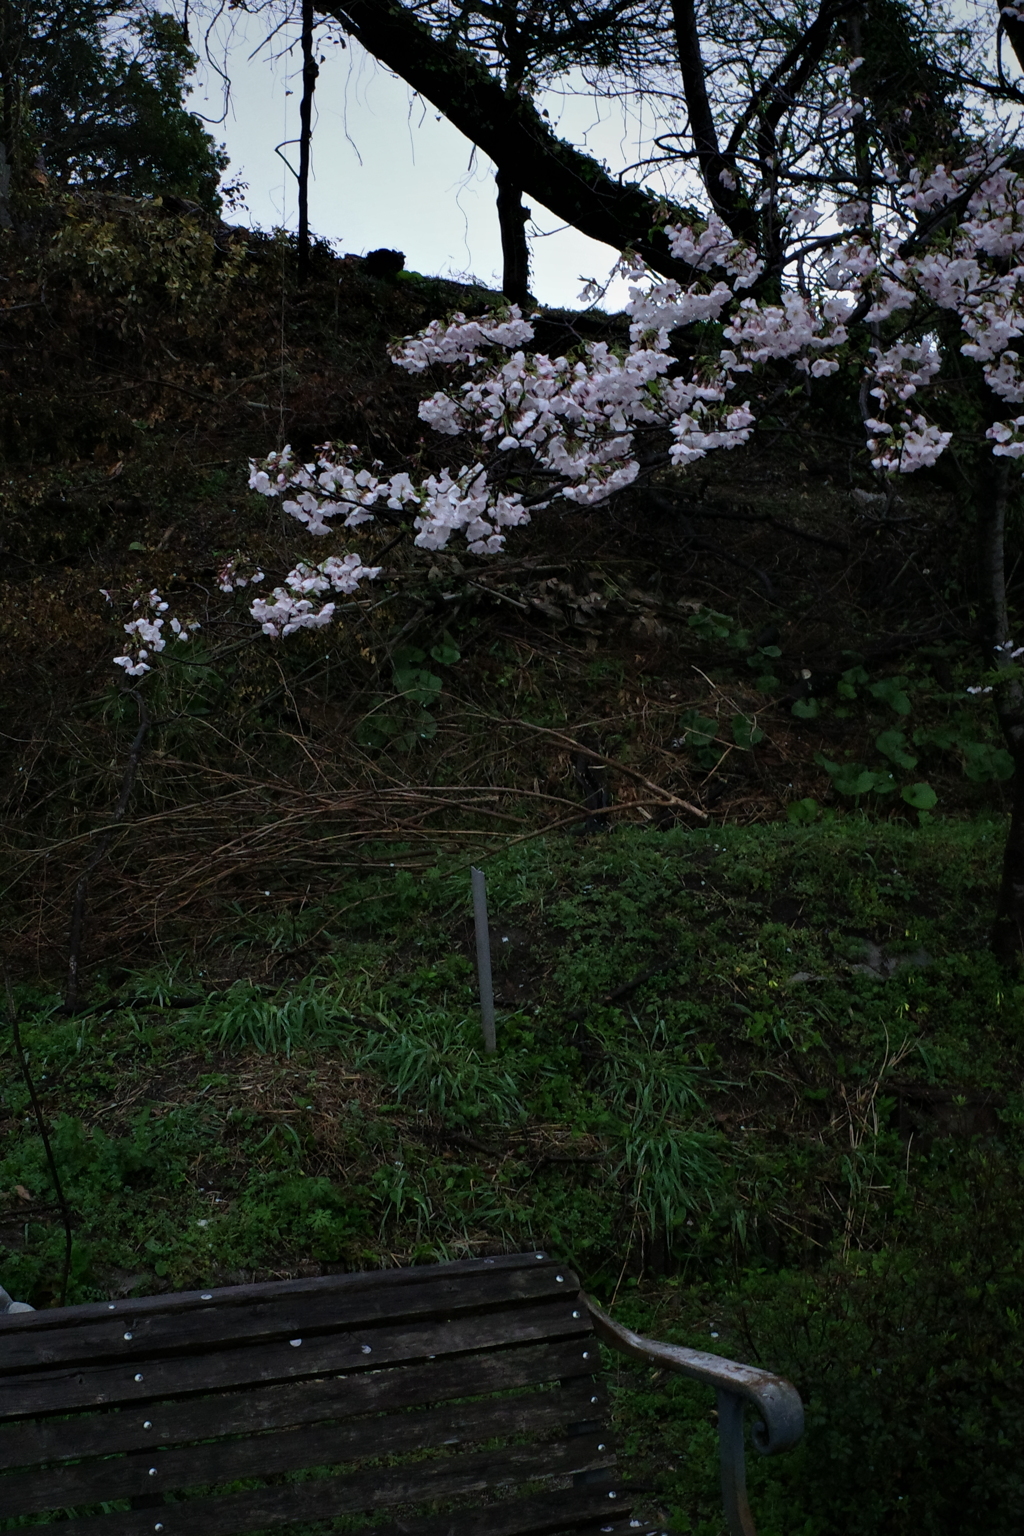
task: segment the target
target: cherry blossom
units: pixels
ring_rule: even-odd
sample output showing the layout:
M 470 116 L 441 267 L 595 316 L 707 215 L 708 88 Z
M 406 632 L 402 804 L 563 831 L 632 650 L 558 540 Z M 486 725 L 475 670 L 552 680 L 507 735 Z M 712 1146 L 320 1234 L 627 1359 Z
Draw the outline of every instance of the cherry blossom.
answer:
M 649 449 L 679 469 L 748 441 L 755 424 L 754 377 L 761 369 L 791 370 L 793 383 L 807 390 L 855 355 L 862 357 L 871 411 L 864 424 L 871 464 L 880 475 L 906 474 L 935 464 L 953 438 L 930 414 L 943 377 L 937 314 L 955 319 L 962 356 L 977 364 L 994 395 L 1011 407 L 1024 404 L 1024 181 L 998 146 L 980 145 L 962 163 L 883 170 L 871 203 L 860 198 L 829 208 L 795 201 L 776 210 L 791 230 L 814 229 L 817 265 L 794 286 L 760 291 L 764 262 L 715 215 L 664 229 L 671 251 L 694 275 L 688 284 L 651 277 L 627 252 L 617 267 L 629 280 L 628 343 L 591 342 L 558 357 L 531 350 L 535 325 L 516 305 L 492 315 L 437 320 L 391 349 L 395 364 L 416 377 L 430 373 L 433 389 L 419 404 L 419 419 L 442 439 L 459 440 L 459 454 L 439 470 L 417 476 L 364 461 L 355 445 L 320 445 L 304 463 L 287 447 L 250 466 L 249 484 L 315 537 L 360 536 L 375 520 L 411 523 L 416 547 L 437 552 L 458 536 L 475 556 L 499 552 L 508 533 L 559 500 L 589 508 L 637 482 Z M 382 573 L 352 548 L 318 563 L 299 562 L 269 597 L 251 601 L 250 615 L 272 639 L 333 622 L 337 602 Z M 184 640 L 188 630 L 164 617 L 167 606 L 155 591 L 126 629 L 134 644 L 116 662 L 137 677 L 166 645 L 165 629 Z M 1008 415 L 985 431 L 994 456 L 1024 458 L 1024 416 Z M 851 123 L 862 107 L 848 96 L 858 59 L 836 72 L 841 98 L 827 115 Z M 225 595 L 264 578 L 236 558 L 225 562 L 217 578 Z M 686 333 L 685 362 L 672 344 Z
M 1024 456 L 1024 415 L 1007 421 L 993 423 L 986 431 L 986 437 L 993 442 L 992 452 L 994 456 L 1017 458 Z
M 265 579 L 264 573 L 257 568 L 245 565 L 240 556 L 235 556 L 223 562 L 217 573 L 217 579 L 219 590 L 225 593 L 231 593 L 250 584 L 258 584 Z
M 164 652 L 168 638 L 163 632 L 166 627 L 178 642 L 187 642 L 191 634 L 200 628 L 198 622 L 183 623 L 174 615 L 168 621 L 164 616 L 169 610 L 169 605 L 155 589 L 134 601 L 132 607 L 139 616 L 122 626 L 129 639 L 129 645 L 124 654 L 113 657 L 114 664 L 123 667 L 127 676 L 140 677 L 151 670 L 150 658 Z M 103 592 L 110 602 L 110 594 Z
M 265 634 L 273 638 L 293 633 L 300 629 L 322 627 L 330 623 L 337 607 L 332 601 L 317 607 L 317 601 L 322 593 L 329 591 L 351 596 L 362 580 L 374 580 L 380 573 L 381 568 L 364 566 L 359 555 L 350 554 L 342 558 L 332 557 L 315 565 L 300 563 L 285 577 L 285 585 L 274 588 L 271 600 L 257 599 L 251 605 L 250 612 Z

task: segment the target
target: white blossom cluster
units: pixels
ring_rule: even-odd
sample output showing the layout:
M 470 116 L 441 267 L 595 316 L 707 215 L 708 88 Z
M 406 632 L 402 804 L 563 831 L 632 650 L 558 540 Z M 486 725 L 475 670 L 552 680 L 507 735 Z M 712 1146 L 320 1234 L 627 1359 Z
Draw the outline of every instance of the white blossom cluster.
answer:
M 1024 415 L 1008 420 L 995 423 L 987 429 L 986 437 L 993 441 L 992 455 L 1018 458 L 1024 455 Z
M 670 460 L 679 467 L 747 441 L 755 419 L 749 402 L 732 399 L 738 378 L 771 359 L 787 360 L 812 379 L 829 375 L 840 365 L 829 355 L 845 342 L 849 303 L 831 294 L 816 304 L 794 291 L 772 306 L 748 295 L 764 264 L 714 215 L 701 227 L 674 225 L 665 230 L 671 250 L 696 271 L 693 283 L 651 282 L 642 270 L 631 270 L 629 346 L 621 355 L 603 342 L 590 343 L 577 358 L 526 351 L 534 328 L 515 305 L 500 321 L 456 316 L 448 326 L 437 322 L 393 351 L 394 362 L 413 374 L 458 364 L 461 381 L 439 389 L 419 405 L 419 417 L 440 435 L 468 439 L 476 445 L 468 461 L 414 483 L 406 472 L 386 479 L 357 464 L 354 448 L 320 448 L 315 463 L 295 464 L 288 449 L 251 468 L 250 486 L 264 495 L 281 497 L 283 509 L 316 535 L 328 532 L 334 519 L 351 528 L 372 518 L 375 505 L 412 513 L 416 545 L 436 551 L 459 532 L 474 554 L 494 553 L 502 547 L 506 532 L 558 497 L 586 506 L 602 501 L 637 478 L 637 432 L 668 431 Z M 671 353 L 671 334 L 688 325 L 724 319 L 729 346 L 698 358 L 686 373 Z M 260 603 L 252 609 L 261 622 L 278 624 Z M 798 215 L 811 220 L 818 210 L 802 209 Z
M 955 314 L 963 334 L 961 353 L 981 364 L 986 382 L 997 397 L 1012 405 L 1024 404 L 1024 368 L 1017 344 L 1024 335 L 1024 179 L 997 153 L 979 151 L 960 167 L 937 166 L 928 173 L 914 169 L 899 194 L 904 216 L 871 240 L 855 237 L 841 252 L 829 275 L 833 286 L 861 292 L 872 301 L 865 319 L 877 323 L 925 304 Z M 873 354 L 871 394 L 882 403 L 880 418 L 866 421 L 875 468 L 906 473 L 935 462 L 952 437 L 929 422 L 910 398 L 938 372 L 939 358 L 931 344 L 906 341 Z M 996 455 L 1021 456 L 1021 417 L 993 423 L 986 432 Z M 910 215 L 930 216 L 937 221 L 931 242 L 914 251 Z
M 838 66 L 833 75 L 833 82 L 845 88 L 841 92 L 840 97 L 825 113 L 825 122 L 835 122 L 847 127 L 851 125 L 857 116 L 864 112 L 863 102 L 849 97 L 848 92 L 852 75 L 864 64 L 863 57 L 858 57 L 844 65 Z
M 400 351 L 401 365 L 411 372 L 422 372 L 435 362 L 473 365 L 479 362 L 483 350 L 494 345 L 511 347 L 533 339 L 533 329 L 522 317 L 518 309 L 514 306 L 508 319 L 497 322 L 481 319 L 468 320 L 464 314 L 458 312 L 446 327 L 434 320 L 418 337 L 407 338 Z
M 519 493 L 491 495 L 485 468 L 479 464 L 462 466 L 456 474 L 446 468 L 440 475 L 428 475 L 418 488 L 404 471 L 384 480 L 367 470 L 354 470 L 351 461 L 357 449 L 326 444 L 317 449 L 316 463 L 294 465 L 290 447 L 270 456 L 263 466 L 250 465 L 250 488 L 266 496 L 278 496 L 297 489 L 298 494 L 282 501 L 282 508 L 314 534 L 330 533 L 329 519 L 340 518 L 343 527 L 353 527 L 373 519 L 373 507 L 381 502 L 391 511 L 415 508 L 416 543 L 422 548 L 442 548 L 453 531 L 463 531 L 474 553 L 490 553 L 501 546 L 495 529 L 527 521 Z M 447 427 L 441 418 L 436 430 L 458 433 L 462 426 Z M 429 420 L 431 402 L 421 403 L 420 416 Z M 370 568 L 359 565 L 363 580 Z
M 621 354 L 602 342 L 591 343 L 575 358 L 526 351 L 535 330 L 516 306 L 500 321 L 456 316 L 448 326 L 437 322 L 393 351 L 395 363 L 412 373 L 458 364 L 462 381 L 438 390 L 419 405 L 419 417 L 439 434 L 474 441 L 468 461 L 415 482 L 404 472 L 386 479 L 357 463 L 355 449 L 322 447 L 314 463 L 296 464 L 288 449 L 251 468 L 250 487 L 260 493 L 281 498 L 283 509 L 316 535 L 368 521 L 378 505 L 411 513 L 417 546 L 442 549 L 455 532 L 465 537 L 471 553 L 494 553 L 502 547 L 506 532 L 558 497 L 592 506 L 634 481 L 638 475 L 637 432 L 668 431 L 671 462 L 680 466 L 747 441 L 755 419 L 749 403 L 731 399 L 738 377 L 770 358 L 787 359 L 815 378 L 839 366 L 821 353 L 842 344 L 847 305 L 831 295 L 818 309 L 794 293 L 773 307 L 746 296 L 763 265 L 715 216 L 703 228 L 672 226 L 666 231 L 672 251 L 701 274 L 687 288 L 674 281 L 651 283 L 641 271 L 632 270 L 629 347 Z M 672 332 L 696 322 L 719 320 L 728 311 L 730 347 L 698 359 L 688 374 L 680 372 L 670 349 Z M 323 609 L 279 615 L 260 601 L 251 610 L 261 623 L 283 634 L 298 623 L 322 622 Z
M 1013 639 L 994 645 L 997 667 L 1004 668 L 1008 665 L 1019 661 L 1024 655 L 1024 646 L 1015 646 Z M 993 692 L 992 686 L 973 685 L 966 688 L 966 694 L 971 695 L 987 695 Z
M 435 551 L 461 533 L 473 554 L 495 553 L 507 532 L 558 497 L 592 506 L 637 479 L 637 434 L 660 428 L 670 434 L 670 461 L 680 466 L 747 441 L 755 419 L 749 402 L 731 400 L 739 377 L 772 360 L 785 360 L 808 379 L 826 378 L 840 367 L 836 354 L 848 340 L 847 324 L 858 300 L 874 325 L 923 301 L 958 312 L 965 334 L 964 352 L 982 362 L 991 385 L 1007 400 L 1024 400 L 1013 340 L 1024 332 L 1016 304 L 1020 274 L 1015 265 L 1024 237 L 1017 177 L 1002 163 L 979 162 L 912 175 L 899 192 L 903 212 L 886 227 L 869 227 L 867 205 L 851 202 L 837 212 L 841 227 L 856 228 L 827 274 L 833 291 L 813 296 L 791 290 L 773 304 L 750 294 L 764 264 L 715 214 L 703 225 L 667 227 L 670 250 L 696 273 L 692 283 L 651 282 L 643 271 L 630 269 L 630 341 L 624 354 L 593 342 L 576 358 L 529 352 L 534 327 L 515 306 L 503 317 L 436 321 L 393 351 L 394 362 L 413 374 L 456 366 L 460 381 L 438 389 L 419 405 L 420 419 L 441 435 L 473 442 L 467 461 L 415 482 L 405 471 L 388 478 L 359 465 L 355 448 L 322 447 L 314 463 L 296 464 L 287 449 L 252 467 L 250 486 L 265 495 L 281 497 L 283 509 L 316 535 L 368 522 L 380 506 L 412 514 L 416 545 Z M 917 396 L 931 384 L 941 364 L 933 342 L 899 341 L 871 351 L 868 382 L 878 410 L 866 422 L 873 465 L 887 474 L 934 464 L 952 437 L 928 420 Z M 378 572 L 349 554 L 341 566 L 296 567 L 270 601 L 254 602 L 251 612 L 268 635 L 329 622 L 335 605 L 316 601 L 329 585 L 346 592 Z M 939 212 L 956 198 L 965 204 L 954 232 L 913 257 L 900 254 L 912 217 Z M 670 351 L 672 333 L 698 322 L 723 322 L 725 345 L 682 371 Z M 1024 455 L 1024 417 L 991 428 L 994 452 Z M 815 226 L 822 211 L 809 205 L 788 210 L 790 227 Z M 847 84 L 861 60 L 842 71 Z
M 154 588 L 146 595 L 134 601 L 132 607 L 138 616 L 122 627 L 130 640 L 124 654 L 113 657 L 114 664 L 123 667 L 127 676 L 142 676 L 151 669 L 150 657 L 164 651 L 169 637 L 163 633 L 165 627 L 178 642 L 186 642 L 200 626 L 195 620 L 184 624 L 174 615 L 168 620 L 164 616 L 169 610 L 169 605 Z M 103 592 L 108 601 L 112 600 L 109 593 Z
M 658 433 L 677 467 L 748 441 L 755 419 L 749 400 L 737 398 L 738 387 L 758 368 L 782 361 L 807 385 L 840 369 L 852 318 L 867 323 L 875 340 L 865 368 L 873 411 L 864 424 L 874 467 L 889 475 L 933 465 L 952 439 L 928 416 L 927 399 L 942 366 L 937 343 L 921 333 L 930 311 L 951 312 L 960 323 L 963 355 L 978 362 L 993 393 L 1009 405 L 1024 405 L 1024 181 L 1002 155 L 979 152 L 963 165 L 912 171 L 904 185 L 890 167 L 886 208 L 851 202 L 834 211 L 844 236 L 816 292 L 802 285 L 766 299 L 752 291 L 764 266 L 715 214 L 702 224 L 666 228 L 671 252 L 693 270 L 693 282 L 655 281 L 624 257 L 621 269 L 630 278 L 629 343 L 622 351 L 594 341 L 573 357 L 530 352 L 535 327 L 515 306 L 502 316 L 437 321 L 393 350 L 394 362 L 412 374 L 448 369 L 454 377 L 419 404 L 419 418 L 442 436 L 463 439 L 462 463 L 418 479 L 360 463 L 355 447 L 323 445 L 312 462 L 298 463 L 288 448 L 251 467 L 250 488 L 281 501 L 282 509 L 316 536 L 369 523 L 385 511 L 411 517 L 418 547 L 439 551 L 458 533 L 476 555 L 500 551 L 506 532 L 558 498 L 589 507 L 637 480 L 643 441 Z M 293 569 L 270 598 L 253 601 L 250 615 L 272 637 L 330 623 L 337 605 L 324 594 L 351 594 L 381 572 L 352 553 Z M 126 626 L 137 648 L 117 661 L 133 676 L 147 670 L 147 656 L 163 649 L 166 605 L 153 593 L 146 612 Z M 1024 458 L 1024 414 L 990 424 L 987 433 L 994 455 Z M 716 342 L 699 333 L 687 363 L 673 352 L 673 334 L 707 322 L 722 326 Z M 790 228 L 818 227 L 825 214 L 810 204 L 785 210 Z M 229 561 L 219 576 L 224 592 L 263 578 Z M 861 60 L 845 69 L 846 84 Z
M 671 254 L 702 272 L 711 272 L 719 268 L 733 279 L 733 286 L 737 291 L 751 287 L 764 270 L 764 263 L 757 257 L 755 252 L 734 236 L 718 215 L 711 214 L 703 231 L 696 233 L 691 226 L 670 225 L 665 230 Z
M 285 585 L 274 588 L 271 600 L 257 599 L 251 604 L 250 613 L 269 637 L 286 636 L 300 629 L 323 627 L 332 621 L 336 605 L 331 602 L 318 606 L 318 599 L 324 592 L 331 591 L 343 595 L 351 595 L 362 581 L 376 579 L 382 567 L 366 567 L 358 554 L 349 554 L 342 558 L 332 557 L 315 565 L 300 563 L 285 577 Z
M 814 308 L 802 295 L 794 292 L 785 295 L 781 306 L 759 304 L 753 297 L 739 301 L 734 320 L 724 328 L 724 335 L 737 346 L 741 361 L 724 352 L 723 357 L 733 371 L 750 371 L 751 366 L 775 358 L 792 360 L 797 370 L 819 378 L 839 370 L 836 360 L 819 356 L 823 350 L 840 346 L 848 339 L 844 323 L 850 308 L 843 300 L 830 297 Z
M 246 566 L 237 555 L 224 561 L 217 572 L 218 587 L 222 592 L 229 594 L 250 584 L 255 585 L 266 579 L 264 573 L 257 568 Z

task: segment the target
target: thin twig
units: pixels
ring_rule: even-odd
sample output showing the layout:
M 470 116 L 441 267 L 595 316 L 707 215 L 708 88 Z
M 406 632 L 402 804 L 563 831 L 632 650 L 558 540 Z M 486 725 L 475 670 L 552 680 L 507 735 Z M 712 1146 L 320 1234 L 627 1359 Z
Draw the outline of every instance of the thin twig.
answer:
M 517 719 L 502 719 L 496 716 L 482 716 L 487 719 L 552 737 L 588 758 L 632 779 L 657 796 L 661 804 L 681 807 L 702 819 L 708 819 L 708 813 L 688 801 L 665 790 L 636 771 L 584 745 L 571 736 L 553 729 Z
M 15 1049 L 30 1098 L 39 1134 L 42 1141 L 64 1226 L 65 1242 L 64 1264 L 60 1292 L 60 1306 L 65 1307 L 70 1274 L 72 1251 L 72 1225 L 71 1216 L 54 1156 L 47 1128 L 23 1046 L 18 1017 L 9 976 L 5 969 L 4 978 L 8 1012 Z

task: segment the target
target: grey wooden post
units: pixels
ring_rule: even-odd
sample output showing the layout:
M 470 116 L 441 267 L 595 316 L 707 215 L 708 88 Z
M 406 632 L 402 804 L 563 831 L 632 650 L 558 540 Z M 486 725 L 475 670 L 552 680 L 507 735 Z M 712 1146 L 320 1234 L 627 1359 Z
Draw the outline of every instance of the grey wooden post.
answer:
M 496 1051 L 495 1023 L 485 874 L 473 866 L 471 873 L 481 1013 L 485 1052 L 490 1055 Z

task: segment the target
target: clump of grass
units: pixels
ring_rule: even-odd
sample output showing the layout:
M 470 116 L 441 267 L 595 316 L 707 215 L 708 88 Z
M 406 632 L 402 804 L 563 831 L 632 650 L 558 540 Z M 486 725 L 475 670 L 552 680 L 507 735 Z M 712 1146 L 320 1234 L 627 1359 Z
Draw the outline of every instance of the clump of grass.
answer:
M 228 1051 L 254 1050 L 264 1054 L 279 1054 L 289 1058 L 296 1048 L 309 1046 L 330 1036 L 342 1022 L 333 994 L 310 978 L 297 989 L 267 995 L 266 990 L 246 980 L 235 982 L 228 991 L 206 1005 L 202 1011 L 205 1020 L 203 1034 L 212 1045 Z
M 423 1012 L 371 1036 L 355 1058 L 359 1068 L 374 1072 L 387 1086 L 387 1093 L 397 1103 L 432 1112 L 453 1123 L 484 1122 L 505 1127 L 527 1119 L 527 1097 L 508 1058 L 484 1056 L 478 1026 L 442 1012 Z
M 709 1117 L 705 1095 L 716 1085 L 697 1056 L 684 1045 L 659 1049 L 632 1046 L 620 1037 L 601 1062 L 594 1089 L 601 1120 L 610 1120 L 620 1159 L 614 1174 L 626 1182 L 627 1200 L 643 1233 L 650 1238 L 659 1233 L 668 1243 L 694 1212 L 709 1213 L 721 1206 L 728 1190 L 722 1158 L 725 1147 L 721 1136 L 704 1128 Z
M 718 1135 L 701 1131 L 641 1126 L 624 1136 L 617 1174 L 625 1174 L 629 1181 L 631 1202 L 648 1235 L 662 1235 L 669 1246 L 686 1221 L 693 1222 L 693 1213 L 704 1214 L 715 1211 L 727 1189 L 722 1163 L 723 1141 Z

